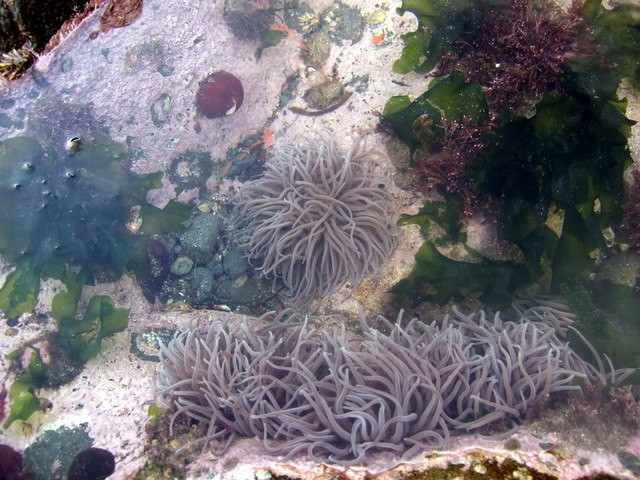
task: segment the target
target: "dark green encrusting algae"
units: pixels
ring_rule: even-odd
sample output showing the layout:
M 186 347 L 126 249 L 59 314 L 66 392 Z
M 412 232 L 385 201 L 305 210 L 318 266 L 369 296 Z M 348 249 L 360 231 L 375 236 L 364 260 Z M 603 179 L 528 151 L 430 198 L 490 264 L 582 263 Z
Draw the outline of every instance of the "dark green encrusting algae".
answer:
M 508 303 L 515 290 L 525 287 L 563 296 L 581 319 L 579 327 L 600 351 L 614 358 L 616 365 L 637 366 L 640 355 L 638 348 L 638 320 L 627 313 L 640 311 L 637 278 L 625 281 L 601 274 L 622 250 L 631 249 L 628 260 L 640 266 L 634 219 L 639 218 L 640 205 L 625 201 L 624 171 L 633 165 L 628 145 L 632 121 L 626 117 L 627 99 L 617 97 L 619 86 L 637 86 L 640 79 L 640 6 L 626 3 L 606 10 L 598 0 L 589 0 L 564 10 L 547 0 L 454 1 L 446 0 L 404 0 L 400 12 L 412 12 L 418 19 L 418 29 L 404 37 L 405 49 L 393 68 L 398 72 L 431 72 L 436 77 L 414 101 L 405 95 L 390 98 L 383 115 L 398 136 L 412 148 L 412 170 L 419 191 L 440 193 L 446 204 L 427 202 L 417 215 L 402 217 L 401 224 L 418 224 L 425 234 L 432 222 L 444 228 L 445 234 L 428 240 L 416 254 L 416 265 L 408 277 L 400 281 L 392 290 L 417 302 L 459 300 L 469 293 L 496 307 Z M 471 215 L 495 223 L 499 241 L 518 254 L 501 261 L 486 258 L 466 244 L 459 226 Z M 454 260 L 443 255 L 438 248 L 441 243 L 458 243 L 467 254 L 467 260 Z
M 155 235 L 170 231 L 179 232 L 183 222 L 190 216 L 192 207 L 171 202 L 163 211 L 147 203 L 146 196 L 149 190 L 160 186 L 161 173 L 140 175 L 127 171 L 125 164 L 131 154 L 124 146 L 101 134 L 99 127 L 78 136 L 69 136 L 65 146 L 56 143 L 60 138 L 59 128 L 70 129 L 76 117 L 70 117 L 65 125 L 49 121 L 43 127 L 32 121 L 30 136 L 13 137 L 0 142 L 0 196 L 3 206 L 0 216 L 0 254 L 15 267 L 0 289 L 0 310 L 11 319 L 33 311 L 38 301 L 41 279 L 52 278 L 62 281 L 66 289 L 54 295 L 50 312 L 57 328 L 8 355 L 17 378 L 9 389 L 10 409 L 5 428 L 16 420 L 26 420 L 42 406 L 35 392 L 42 387 L 56 387 L 69 381 L 81 371 L 84 363 L 99 353 L 103 338 L 127 328 L 129 316 L 128 309 L 117 308 L 110 296 L 94 295 L 85 307 L 78 309 L 83 286 L 117 279 L 127 270 L 143 281 L 147 278 L 149 270 L 145 254 L 147 242 Z M 43 363 L 37 345 L 43 341 L 55 354 L 48 363 Z M 26 352 L 32 358 L 25 366 L 20 360 Z

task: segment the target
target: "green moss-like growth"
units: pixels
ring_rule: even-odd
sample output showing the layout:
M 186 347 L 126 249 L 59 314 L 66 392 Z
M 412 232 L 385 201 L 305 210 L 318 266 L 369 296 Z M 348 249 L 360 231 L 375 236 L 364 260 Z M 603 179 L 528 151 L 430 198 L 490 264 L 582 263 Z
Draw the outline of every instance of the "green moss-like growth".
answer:
M 514 289 L 532 283 L 565 297 L 583 320 L 594 342 L 616 339 L 617 347 L 599 345 L 604 351 L 618 354 L 618 364 L 636 365 L 639 352 L 630 335 L 623 335 L 611 325 L 622 314 L 612 301 L 635 308 L 640 301 L 633 288 L 597 277 L 599 265 L 635 234 L 626 230 L 628 239 L 619 235 L 625 212 L 623 172 L 633 163 L 627 144 L 633 122 L 626 117 L 626 101 L 617 97 L 618 87 L 625 78 L 637 86 L 640 67 L 640 6 L 625 3 L 606 10 L 599 0 L 587 0 L 582 7 L 564 11 L 548 0 L 403 0 L 402 10 L 414 13 L 420 22 L 416 31 L 406 37 L 405 51 L 396 65 L 396 71 L 432 71 L 437 78 L 419 98 L 391 97 L 383 114 L 399 137 L 413 148 L 413 171 L 420 191 L 435 190 L 457 206 L 462 217 L 477 215 L 496 220 L 500 240 L 518 249 L 520 259 L 517 263 L 489 261 L 468 250 L 472 261 L 456 261 L 443 256 L 431 239 L 419 251 L 413 272 L 393 289 L 416 300 L 444 302 L 473 291 L 489 302 L 508 302 Z M 423 225 L 426 219 L 439 223 L 433 209 L 423 209 L 416 217 L 402 221 Z M 626 328 L 630 334 L 638 325 L 636 316 Z M 640 211 L 640 206 L 628 202 L 625 208 Z M 552 217 L 560 220 L 561 228 L 551 225 Z
M 63 426 L 53 430 L 46 430 L 30 445 L 24 451 L 25 466 L 29 469 L 36 480 L 46 480 L 54 478 L 63 478 L 76 455 L 83 450 L 93 445 L 93 440 L 88 433 L 87 423 L 76 426 Z

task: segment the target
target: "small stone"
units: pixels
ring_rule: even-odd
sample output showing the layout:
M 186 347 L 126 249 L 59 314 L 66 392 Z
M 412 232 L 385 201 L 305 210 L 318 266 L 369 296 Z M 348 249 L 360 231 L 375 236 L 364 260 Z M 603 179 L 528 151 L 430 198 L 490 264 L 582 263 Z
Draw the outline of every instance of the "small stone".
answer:
M 304 98 L 308 105 L 312 108 L 320 110 L 328 107 L 335 103 L 344 96 L 345 89 L 343 84 L 337 80 L 332 80 L 310 88 L 304 95 Z
M 273 296 L 271 281 L 254 277 L 242 276 L 235 280 L 225 279 L 217 285 L 215 294 L 217 299 L 217 303 L 228 303 L 251 306 L 259 305 L 263 303 Z
M 247 259 L 239 251 L 235 250 L 229 250 L 222 260 L 224 271 L 227 276 L 231 279 L 235 279 L 241 276 L 248 270 L 249 266 Z
M 308 49 L 305 55 L 305 60 L 308 66 L 320 67 L 326 62 L 329 57 L 331 49 L 331 40 L 327 32 L 321 31 L 310 36 L 309 40 L 305 43 Z
M 163 77 L 167 77 L 171 76 L 174 72 L 175 68 L 170 66 L 166 64 L 160 64 L 157 69 L 157 70 Z
M 214 276 L 219 276 L 224 274 L 223 258 L 221 254 L 217 253 L 210 260 L 207 264 L 207 268 L 211 271 Z
M 200 264 L 206 263 L 213 255 L 217 241 L 220 228 L 220 223 L 218 218 L 211 214 L 202 214 L 195 217 L 190 225 L 180 238 L 180 243 L 183 249 L 190 254 L 190 257 L 194 259 Z
M 200 304 L 212 302 L 215 283 L 213 273 L 204 267 L 198 267 L 193 270 L 193 275 L 191 279 L 191 287 L 192 289 L 191 296 L 196 304 Z
M 170 269 L 171 273 L 177 276 L 183 276 L 189 273 L 193 267 L 194 263 L 189 257 L 185 256 L 180 256 L 171 264 Z

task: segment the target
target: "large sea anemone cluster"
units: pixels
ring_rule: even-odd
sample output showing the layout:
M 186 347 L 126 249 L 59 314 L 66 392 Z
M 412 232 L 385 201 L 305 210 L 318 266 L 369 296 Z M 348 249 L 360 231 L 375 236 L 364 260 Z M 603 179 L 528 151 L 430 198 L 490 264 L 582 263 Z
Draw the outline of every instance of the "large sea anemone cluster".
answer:
M 329 333 L 311 328 L 288 310 L 275 317 L 268 313 L 255 323 L 215 323 L 206 329 L 195 328 L 179 334 L 162 350 L 157 389 L 174 407 L 171 429 L 180 416 L 203 424 L 203 440 L 217 453 L 223 453 L 236 435 L 258 437 L 270 453 L 289 457 L 302 452 L 316 460 L 328 454 L 330 461 L 346 464 L 362 463 L 372 451 L 385 451 L 408 458 L 423 450 L 444 447 L 450 435 L 474 430 L 494 422 L 517 420 L 538 400 L 550 393 L 580 389 L 579 385 L 611 380 L 598 359 L 598 369 L 580 359 L 561 337 L 573 318 L 553 303 L 546 306 L 528 306 L 511 318 L 479 312 L 467 315 L 458 310 L 441 323 L 425 323 L 417 319 L 403 322 L 401 313 L 395 324 L 378 316 L 379 330 L 361 317 L 362 339 L 351 339 L 344 329 Z
M 244 185 L 235 203 L 233 214 L 239 244 L 251 262 L 260 267 L 266 276 L 281 280 L 294 305 L 301 306 L 331 294 L 347 282 L 355 286 L 367 275 L 380 272 L 383 264 L 397 245 L 396 228 L 392 220 L 391 195 L 385 188 L 385 183 L 373 174 L 371 165 L 382 154 L 367 147 L 363 140 L 358 141 L 347 154 L 340 153 L 333 140 L 326 137 L 308 145 L 288 145 L 279 149 L 266 164 L 266 170 L 262 176 Z

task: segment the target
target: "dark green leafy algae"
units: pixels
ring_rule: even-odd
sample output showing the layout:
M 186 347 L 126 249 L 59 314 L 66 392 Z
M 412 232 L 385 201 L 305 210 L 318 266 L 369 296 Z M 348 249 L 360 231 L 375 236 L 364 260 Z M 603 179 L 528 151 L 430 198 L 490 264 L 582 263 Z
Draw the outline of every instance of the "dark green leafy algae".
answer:
M 412 101 L 407 97 L 391 97 L 383 115 L 399 137 L 412 148 L 412 169 L 419 192 L 436 192 L 457 208 L 462 223 L 472 215 L 496 224 L 498 240 L 514 248 L 519 254 L 503 261 L 485 258 L 458 238 L 442 237 L 462 244 L 467 254 L 463 261 L 446 257 L 432 237 L 417 253 L 415 266 L 409 276 L 394 287 L 394 291 L 418 302 L 425 300 L 440 303 L 474 294 L 493 306 L 508 303 L 514 291 L 525 286 L 563 296 L 582 320 L 580 327 L 601 351 L 615 357 L 618 364 L 636 366 L 638 361 L 638 319 L 627 312 L 638 312 L 640 301 L 635 284 L 599 275 L 600 270 L 623 250 L 640 248 L 638 231 L 640 204 L 625 200 L 624 171 L 633 165 L 627 142 L 634 122 L 626 117 L 627 102 L 617 94 L 620 85 L 638 85 L 640 66 L 640 6 L 625 3 L 606 10 L 599 0 L 588 0 L 565 11 L 548 0 L 404 0 L 400 11 L 412 12 L 418 19 L 418 29 L 406 36 L 404 52 L 393 68 L 398 72 L 432 72 L 435 76 L 424 93 Z M 416 223 L 426 231 L 432 221 L 450 232 L 429 202 L 415 217 L 404 217 L 401 223 Z
M 98 136 L 85 142 L 76 138 L 70 140 L 64 150 L 29 137 L 15 137 L 0 142 L 0 196 L 3 206 L 0 216 L 0 252 L 5 260 L 15 266 L 0 290 L 0 308 L 9 319 L 32 311 L 37 303 L 41 278 L 56 278 L 67 287 L 53 297 L 51 314 L 58 329 L 24 346 L 9 356 L 17 378 L 9 389 L 10 411 L 5 427 L 17 419 L 24 420 L 41 407 L 35 391 L 42 386 L 56 387 L 70 380 L 81 371 L 83 363 L 98 354 L 104 338 L 127 327 L 129 317 L 128 310 L 116 307 L 112 299 L 103 295 L 93 296 L 82 311 L 77 312 L 83 286 L 119 278 L 127 269 L 144 280 L 149 271 L 145 256 L 147 242 L 153 235 L 181 230 L 183 221 L 191 214 L 191 207 L 173 202 L 162 211 L 145 202 L 148 190 L 160 186 L 161 173 L 142 175 L 130 173 L 122 164 L 130 155 L 124 146 L 106 137 Z M 40 363 L 38 375 L 33 364 L 22 365 L 19 360 L 25 352 L 32 351 L 39 358 L 36 342 L 44 342 L 56 353 L 46 365 Z
M 14 317 L 31 310 L 36 303 L 40 277 L 58 278 L 64 282 L 82 277 L 82 284 L 93 284 L 97 280 L 119 278 L 126 269 L 142 270 L 136 255 L 140 253 L 151 235 L 178 230 L 190 212 L 190 207 L 171 204 L 163 211 L 148 204 L 145 199 L 148 190 L 160 186 L 160 174 L 139 175 L 128 172 L 121 164 L 129 155 L 122 145 L 106 137 L 99 137 L 61 155 L 52 147 L 42 145 L 32 137 L 16 137 L 0 142 L 0 199 L 4 206 L 0 216 L 0 251 L 5 259 L 16 266 L 0 291 L 0 307 L 7 317 Z M 82 271 L 76 275 L 70 271 Z
M 8 317 L 17 316 L 32 309 L 36 302 L 40 276 L 64 279 L 69 267 L 83 267 L 88 283 L 93 283 L 97 275 L 120 277 L 133 250 L 134 236 L 126 229 L 131 209 L 135 205 L 143 205 L 148 208 L 145 198 L 147 190 L 159 186 L 159 175 L 132 175 L 120 165 L 127 153 L 123 146 L 107 138 L 98 138 L 61 157 L 53 148 L 42 146 L 35 139 L 27 137 L 14 137 L 0 143 L 0 199 L 4 206 L 0 216 L 0 251 L 6 260 L 17 266 L 0 292 L 0 306 Z

